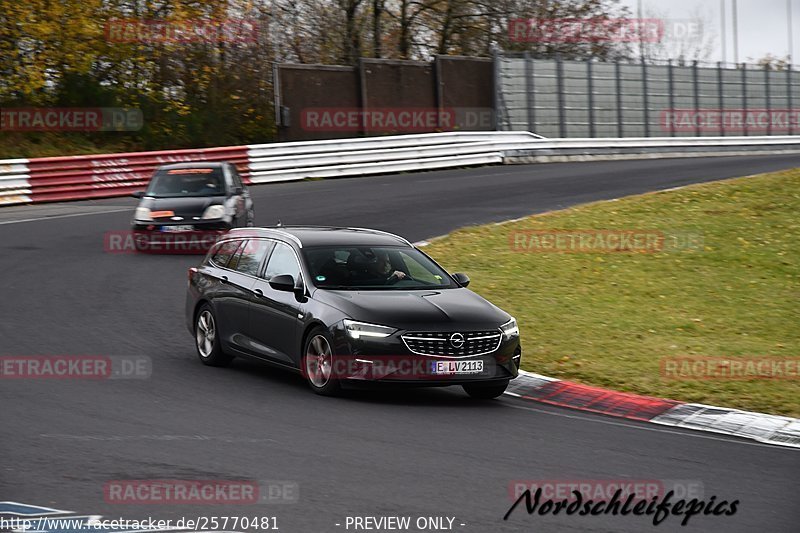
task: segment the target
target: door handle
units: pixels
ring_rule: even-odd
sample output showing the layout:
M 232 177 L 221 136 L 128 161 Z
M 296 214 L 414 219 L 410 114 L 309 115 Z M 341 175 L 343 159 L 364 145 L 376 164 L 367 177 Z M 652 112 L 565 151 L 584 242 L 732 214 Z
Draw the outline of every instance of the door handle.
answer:
M 227 283 L 229 281 L 227 276 L 223 276 L 225 275 L 221 276 L 221 280 L 225 283 Z
M 264 295 L 263 291 L 260 289 L 254 289 L 253 292 L 257 295 L 263 297 Z

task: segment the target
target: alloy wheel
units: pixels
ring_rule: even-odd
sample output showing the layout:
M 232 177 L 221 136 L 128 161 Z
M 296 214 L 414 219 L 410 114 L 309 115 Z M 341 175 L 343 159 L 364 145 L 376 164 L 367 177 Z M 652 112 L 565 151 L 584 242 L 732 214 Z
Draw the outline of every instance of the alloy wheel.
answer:
M 315 387 L 321 388 L 325 386 L 331 378 L 332 370 L 332 352 L 328 340 L 322 335 L 315 335 L 308 344 L 305 359 L 305 370 L 309 380 Z
M 197 346 L 201 357 L 206 358 L 210 357 L 213 350 L 216 333 L 215 322 L 212 314 L 209 310 L 205 310 L 200 313 L 197 320 L 196 337 Z

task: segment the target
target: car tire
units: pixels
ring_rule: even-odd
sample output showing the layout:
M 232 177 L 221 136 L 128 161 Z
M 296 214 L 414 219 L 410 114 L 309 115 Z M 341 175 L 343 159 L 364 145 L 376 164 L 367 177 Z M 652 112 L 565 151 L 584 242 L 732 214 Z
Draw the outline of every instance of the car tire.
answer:
M 196 314 L 194 327 L 195 335 L 195 344 L 199 358 L 204 365 L 221 367 L 227 365 L 233 360 L 233 356 L 225 353 L 222 349 L 219 332 L 217 326 L 217 321 L 213 310 L 210 305 L 204 304 L 198 310 Z
M 509 383 L 507 380 L 498 384 L 466 384 L 462 386 L 464 390 L 471 398 L 478 399 L 487 400 L 496 398 L 502 395 L 506 390 Z
M 301 362 L 301 370 L 308 384 L 315 393 L 326 396 L 335 396 L 341 392 L 341 386 L 340 379 L 334 373 L 332 342 L 330 334 L 321 327 L 315 327 L 308 335 L 304 344 Z

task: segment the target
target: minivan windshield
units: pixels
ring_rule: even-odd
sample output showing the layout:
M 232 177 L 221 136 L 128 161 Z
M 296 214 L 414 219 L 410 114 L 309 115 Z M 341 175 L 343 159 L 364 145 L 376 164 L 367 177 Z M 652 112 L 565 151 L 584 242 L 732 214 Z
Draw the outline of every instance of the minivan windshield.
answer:
M 181 169 L 157 170 L 146 191 L 146 196 L 161 197 L 206 196 L 217 196 L 225 194 L 224 181 L 221 168 L 179 168 Z
M 401 247 L 340 246 L 304 247 L 303 252 L 315 286 L 325 289 L 338 290 L 393 290 L 440 289 L 456 288 L 457 285 L 448 274 L 424 254 L 413 248 Z

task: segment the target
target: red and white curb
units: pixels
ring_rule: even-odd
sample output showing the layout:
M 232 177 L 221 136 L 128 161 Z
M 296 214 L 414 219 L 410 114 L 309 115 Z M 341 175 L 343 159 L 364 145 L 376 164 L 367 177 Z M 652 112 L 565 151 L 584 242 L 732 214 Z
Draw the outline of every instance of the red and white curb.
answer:
M 552 378 L 521 370 L 519 376 L 511 382 L 505 394 L 523 399 L 573 409 L 663 425 L 724 434 L 776 445 L 800 448 L 800 419 L 738 410 L 650 397 L 610 390 Z

